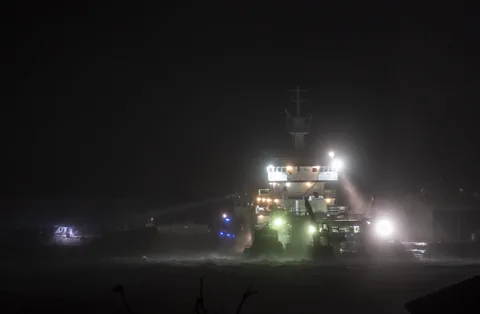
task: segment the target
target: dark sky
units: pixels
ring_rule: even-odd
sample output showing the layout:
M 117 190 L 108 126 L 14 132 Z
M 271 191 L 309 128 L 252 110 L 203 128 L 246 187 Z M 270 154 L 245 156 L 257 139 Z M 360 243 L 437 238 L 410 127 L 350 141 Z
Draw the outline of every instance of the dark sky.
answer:
M 289 148 L 290 142 L 284 127 L 284 108 L 293 109 L 287 90 L 298 86 L 310 90 L 305 110 L 314 114 L 315 122 L 308 141 L 310 151 L 318 155 L 331 147 L 347 157 L 352 175 L 370 190 L 393 181 L 405 186 L 442 176 L 478 188 L 480 151 L 478 125 L 479 48 L 472 10 L 460 7 L 397 7 L 384 0 L 382 6 L 350 6 L 348 1 L 331 6 L 322 1 L 277 2 L 266 7 L 252 1 L 196 2 L 179 2 L 178 6 L 163 7 L 161 1 L 135 2 L 117 1 L 101 7 L 94 2 L 74 1 L 62 3 L 17 1 L 8 33 L 13 43 L 7 50 L 11 80 L 15 79 L 15 90 L 5 95 L 2 108 L 3 180 L 3 199 L 48 198 L 114 198 L 165 199 L 172 203 L 223 195 L 235 191 L 243 167 L 267 150 Z

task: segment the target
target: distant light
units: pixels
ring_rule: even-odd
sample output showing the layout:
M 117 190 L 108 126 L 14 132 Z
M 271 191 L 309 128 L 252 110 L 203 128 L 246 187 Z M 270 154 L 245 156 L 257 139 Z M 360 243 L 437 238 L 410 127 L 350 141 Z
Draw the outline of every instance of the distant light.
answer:
M 288 187 L 292 186 L 291 185 L 291 183 L 287 182 L 286 185 Z
M 267 200 L 264 198 L 262 198 L 262 201 L 265 202 Z
M 315 227 L 316 226 L 310 225 L 308 227 L 308 233 L 312 234 L 316 232 L 317 231 Z
M 339 169 L 340 171 L 343 167 L 343 163 L 342 161 L 338 159 L 334 159 L 332 163 L 333 168 L 338 171 Z
M 260 219 L 263 219 L 265 217 L 262 215 L 258 215 L 259 220 Z
M 230 237 L 231 236 L 230 233 L 227 233 L 227 237 Z
M 306 187 L 309 187 L 313 184 L 310 182 L 309 182 L 304 183 L 308 186 Z
M 332 151 L 331 150 L 328 154 L 330 158 L 333 158 L 335 155 L 336 154 Z
M 225 212 L 222 216 L 223 218 L 227 218 L 227 214 Z
M 236 235 L 232 234 L 232 237 L 235 238 L 235 236 Z
M 225 234 L 222 232 L 220 232 L 221 237 L 223 235 Z
M 290 171 L 294 168 L 292 166 L 288 166 L 286 167 L 287 171 Z
M 279 200 L 278 199 L 274 199 L 275 204 L 276 203 L 279 203 Z
M 272 200 L 273 199 L 268 198 L 267 201 L 268 202 L 270 203 Z
M 329 198 L 327 198 L 325 199 L 326 203 L 331 203 L 332 200 Z
M 225 218 L 226 223 L 227 222 L 230 222 L 232 220 L 229 218 Z
M 257 197 L 257 202 L 260 202 L 261 200 L 261 198 L 259 197 Z

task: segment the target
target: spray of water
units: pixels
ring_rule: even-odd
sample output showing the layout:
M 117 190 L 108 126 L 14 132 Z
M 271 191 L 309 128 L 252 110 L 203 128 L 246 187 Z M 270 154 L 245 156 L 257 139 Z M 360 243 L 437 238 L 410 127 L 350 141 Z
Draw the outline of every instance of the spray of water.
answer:
M 346 196 L 353 212 L 357 214 L 364 214 L 368 211 L 367 205 L 366 207 L 367 203 L 354 185 L 346 173 L 343 177 L 343 182 L 344 188 L 346 192 Z

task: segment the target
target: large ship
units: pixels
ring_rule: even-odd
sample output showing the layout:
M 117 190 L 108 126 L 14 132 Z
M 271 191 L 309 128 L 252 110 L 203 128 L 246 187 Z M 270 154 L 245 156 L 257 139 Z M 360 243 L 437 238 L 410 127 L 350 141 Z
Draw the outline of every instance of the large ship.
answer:
M 268 186 L 260 188 L 252 203 L 253 208 L 250 242 L 246 244 L 245 254 L 250 255 L 270 253 L 279 254 L 309 254 L 325 256 L 362 251 L 368 243 L 387 243 L 392 234 L 393 227 L 388 220 L 368 217 L 351 213 L 346 205 L 342 203 L 341 190 L 343 165 L 341 157 L 326 148 L 323 160 L 315 160 L 305 154 L 305 136 L 309 133 L 313 115 L 302 115 L 301 106 L 304 101 L 300 96 L 303 91 L 297 86 L 293 100 L 296 106 L 296 115 L 286 111 L 288 132 L 292 137 L 294 155 L 284 158 L 274 158 L 263 168 L 268 181 Z M 371 241 L 372 235 L 380 236 L 381 241 Z

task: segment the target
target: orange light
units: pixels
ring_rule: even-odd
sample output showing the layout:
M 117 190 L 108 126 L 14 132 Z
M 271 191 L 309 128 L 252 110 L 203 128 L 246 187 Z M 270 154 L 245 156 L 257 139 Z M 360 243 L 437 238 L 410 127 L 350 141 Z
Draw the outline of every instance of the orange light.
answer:
M 257 199 L 257 202 L 260 202 L 261 200 L 261 198 L 259 196 Z
M 264 198 L 262 198 L 262 201 L 265 202 L 267 200 Z
M 277 199 L 274 200 L 275 203 L 279 203 L 279 200 Z
M 313 184 L 311 182 L 306 182 L 307 187 L 309 187 Z
M 327 198 L 325 199 L 326 203 L 331 203 L 332 200 L 329 198 Z
M 286 167 L 287 171 L 290 171 L 294 168 L 292 166 L 288 166 Z

